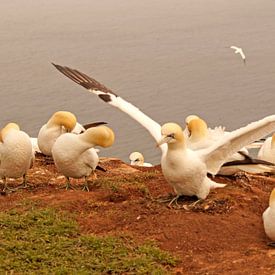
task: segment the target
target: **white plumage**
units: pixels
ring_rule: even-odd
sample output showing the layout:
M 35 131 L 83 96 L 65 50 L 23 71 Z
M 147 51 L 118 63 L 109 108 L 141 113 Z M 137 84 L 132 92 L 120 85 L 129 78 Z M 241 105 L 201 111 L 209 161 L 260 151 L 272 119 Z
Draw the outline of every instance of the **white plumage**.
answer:
M 240 54 L 241 57 L 245 65 L 246 59 L 246 57 L 242 49 L 242 48 L 234 46 L 229 47 L 234 50 L 235 50 L 234 53 L 236 54 Z
M 133 165 L 147 167 L 151 167 L 154 166 L 150 163 L 148 163 L 144 162 L 144 156 L 139 152 L 132 152 L 129 156 L 130 164 Z
M 262 160 L 268 161 L 274 163 L 275 163 L 275 134 L 273 134 L 272 137 L 268 137 L 264 142 L 261 147 L 258 153 L 258 158 Z
M 57 65 L 53 65 L 60 71 L 75 82 L 84 87 L 94 94 L 98 95 L 104 101 L 126 113 L 146 128 L 149 132 L 159 144 L 162 151 L 162 157 L 161 161 L 163 173 L 166 179 L 173 187 L 177 195 L 195 195 L 203 199 L 208 195 L 210 188 L 220 187 L 225 186 L 216 183 L 207 178 L 207 171 L 215 175 L 219 170 L 224 161 L 231 155 L 243 147 L 275 130 L 275 116 L 270 116 L 250 124 L 245 127 L 241 128 L 230 133 L 222 140 L 205 149 L 194 151 L 187 148 L 185 142 L 181 142 L 184 137 L 181 127 L 173 123 L 171 129 L 171 134 L 164 133 L 167 126 L 162 127 L 156 122 L 143 113 L 137 108 L 117 95 L 97 81 L 79 71 Z M 180 141 L 173 139 L 173 133 L 180 137 Z M 170 146 L 169 150 L 166 142 Z M 174 128 L 176 133 L 172 132 Z M 165 138 L 164 134 L 167 134 Z
M 80 178 L 85 177 L 85 182 L 84 189 L 89 190 L 88 187 L 86 178 L 92 173 L 94 173 L 99 161 L 99 159 L 96 151 L 93 147 L 97 145 L 104 147 L 108 147 L 112 145 L 114 141 L 114 135 L 113 131 L 109 128 L 105 126 L 98 126 L 87 130 L 83 133 L 78 135 L 71 133 L 66 133 L 58 137 L 52 148 L 52 155 L 56 166 L 59 171 L 64 175 L 65 175 L 68 181 L 67 184 L 67 188 L 70 188 L 69 182 L 69 178 Z
M 6 182 L 6 178 L 15 178 L 24 177 L 24 184 L 26 184 L 26 176 L 27 172 L 31 165 L 34 160 L 34 158 L 31 141 L 29 136 L 25 132 L 21 131 L 18 125 L 14 123 L 9 123 L 1 130 L 0 137 L 0 177 L 4 179 L 5 186 L 4 189 L 5 190 L 7 186 Z
M 264 212 L 262 216 L 263 220 L 264 228 L 266 234 L 271 240 L 275 242 L 275 187 L 271 193 L 269 201 L 269 206 Z

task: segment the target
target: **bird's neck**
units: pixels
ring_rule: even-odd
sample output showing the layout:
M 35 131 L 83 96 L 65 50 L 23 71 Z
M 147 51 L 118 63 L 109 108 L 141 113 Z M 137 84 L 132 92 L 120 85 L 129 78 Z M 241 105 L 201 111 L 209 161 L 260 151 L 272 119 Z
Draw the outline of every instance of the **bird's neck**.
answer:
M 177 150 L 181 150 L 186 149 L 186 144 L 184 140 L 182 141 L 178 141 L 174 143 L 168 143 L 168 150 L 172 151 Z

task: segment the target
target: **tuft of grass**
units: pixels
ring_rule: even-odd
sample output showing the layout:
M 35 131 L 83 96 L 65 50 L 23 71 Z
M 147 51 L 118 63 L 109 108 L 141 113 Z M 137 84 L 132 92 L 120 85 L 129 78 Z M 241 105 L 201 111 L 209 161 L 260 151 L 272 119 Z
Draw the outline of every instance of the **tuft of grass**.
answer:
M 132 239 L 128 237 L 114 237 L 110 236 L 102 237 L 87 235 L 82 235 L 75 220 L 66 213 L 61 213 L 51 209 L 31 209 L 21 213 L 14 210 L 6 213 L 0 213 L 0 273 L 41 274 L 133 274 L 166 274 L 172 267 L 176 265 L 176 259 L 166 252 L 161 250 L 153 243 L 145 243 L 141 245 L 136 245 Z

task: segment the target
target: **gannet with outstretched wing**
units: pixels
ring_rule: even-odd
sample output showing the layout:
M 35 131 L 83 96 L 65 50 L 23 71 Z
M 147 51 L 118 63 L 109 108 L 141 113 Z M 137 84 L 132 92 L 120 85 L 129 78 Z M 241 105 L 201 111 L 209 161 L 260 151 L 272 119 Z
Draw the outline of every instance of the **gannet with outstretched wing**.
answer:
M 242 49 L 242 48 L 234 46 L 229 47 L 234 50 L 236 51 L 233 53 L 240 54 L 241 57 L 245 65 L 246 61 L 246 57 Z
M 137 108 L 120 97 L 94 79 L 76 70 L 53 64 L 57 69 L 69 78 L 98 96 L 104 101 L 118 108 L 129 115 L 147 129 L 158 143 L 161 148 L 162 152 L 161 164 L 163 173 L 166 179 L 172 186 L 178 196 L 183 195 L 195 195 L 200 199 L 206 198 L 211 188 L 222 187 L 225 185 L 214 182 L 206 177 L 208 172 L 215 175 L 226 159 L 228 157 L 243 147 L 275 130 L 275 116 L 270 116 L 250 124 L 245 127 L 241 128 L 230 133 L 222 140 L 205 149 L 194 151 L 186 147 L 186 143 L 183 132 L 181 127 L 174 123 L 166 124 L 162 127 L 157 123 L 143 113 Z

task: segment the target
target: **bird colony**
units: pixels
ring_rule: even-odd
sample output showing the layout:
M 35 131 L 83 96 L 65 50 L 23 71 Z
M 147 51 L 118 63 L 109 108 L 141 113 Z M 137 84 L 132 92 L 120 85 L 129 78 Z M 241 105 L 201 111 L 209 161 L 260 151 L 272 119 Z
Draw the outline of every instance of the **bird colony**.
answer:
M 196 196 L 198 200 L 190 205 L 190 209 L 201 200 L 205 200 L 213 188 L 226 188 L 226 185 L 215 181 L 215 175 L 231 175 L 241 171 L 249 173 L 262 174 L 266 173 L 275 174 L 275 134 L 268 138 L 262 139 L 275 131 L 275 115 L 265 117 L 231 132 L 225 131 L 224 127 L 219 126 L 213 129 L 209 128 L 206 121 L 202 118 L 194 114 L 187 116 L 183 126 L 173 122 L 168 122 L 162 125 L 152 119 L 133 105 L 125 100 L 108 88 L 91 77 L 77 70 L 55 64 L 55 68 L 67 77 L 98 97 L 106 103 L 122 111 L 144 127 L 151 135 L 161 153 L 160 163 L 163 175 L 169 185 L 174 189 L 175 197 L 167 201 L 169 206 L 176 204 L 179 196 Z M 14 191 L 7 184 L 7 178 L 23 178 L 22 186 L 27 187 L 27 173 L 35 158 L 35 153 L 39 152 L 52 159 L 59 172 L 66 177 L 66 189 L 71 188 L 70 178 L 84 178 L 83 190 L 89 192 L 88 177 L 96 178 L 96 171 L 99 163 L 98 150 L 94 147 L 99 146 L 105 148 L 112 146 L 115 140 L 115 135 L 112 129 L 103 122 L 98 122 L 87 125 L 78 124 L 75 114 L 67 111 L 56 111 L 41 128 L 37 137 L 30 138 L 17 124 L 12 122 L 3 127 L 0 133 L 0 175 L 4 183 L 3 192 Z M 270 195 L 269 206 L 263 214 L 263 223 L 266 234 L 275 245 L 275 187 Z M 135 151 L 129 155 L 130 165 L 150 167 L 152 164 L 144 162 L 144 156 L 139 152 Z M 249 156 L 249 148 L 260 148 L 256 158 Z M 236 53 L 240 54 L 245 63 L 245 56 L 241 48 L 232 46 Z

